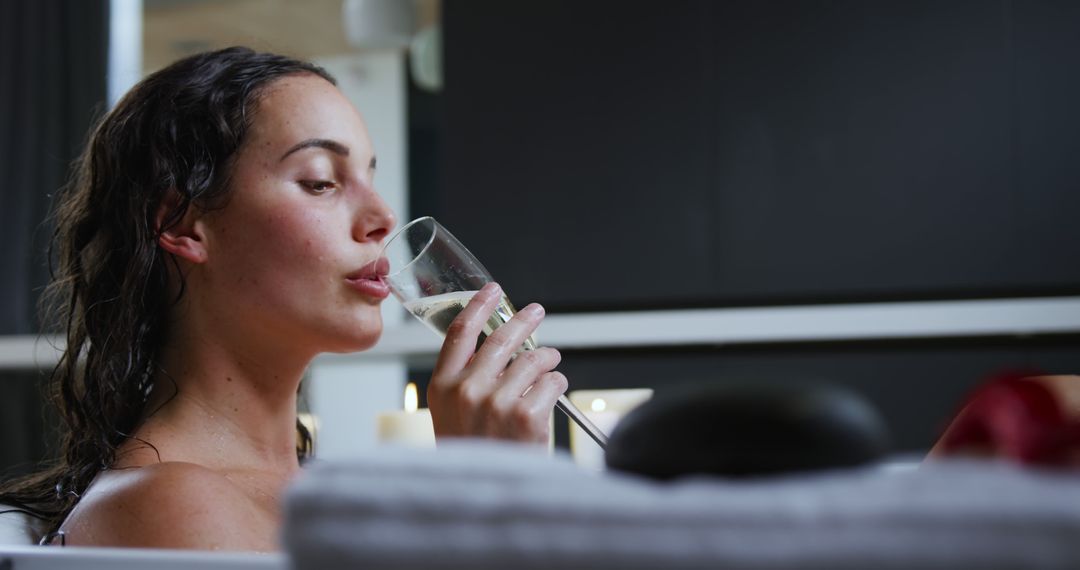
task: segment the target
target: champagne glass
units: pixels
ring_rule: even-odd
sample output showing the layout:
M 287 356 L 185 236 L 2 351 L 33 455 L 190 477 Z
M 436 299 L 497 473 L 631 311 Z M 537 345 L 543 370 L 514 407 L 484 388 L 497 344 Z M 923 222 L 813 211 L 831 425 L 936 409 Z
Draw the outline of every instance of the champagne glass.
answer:
M 450 324 L 483 286 L 493 280 L 490 274 L 466 247 L 432 217 L 421 217 L 406 224 L 387 241 L 380 256 L 389 262 L 389 272 L 384 278 L 394 295 L 408 311 L 443 338 Z M 556 405 L 602 447 L 606 449 L 607 437 L 563 394 Z M 487 320 L 479 339 L 480 343 L 497 328 L 509 320 L 516 310 L 504 293 L 494 312 Z M 538 347 L 534 336 L 529 336 L 517 351 L 532 350 Z

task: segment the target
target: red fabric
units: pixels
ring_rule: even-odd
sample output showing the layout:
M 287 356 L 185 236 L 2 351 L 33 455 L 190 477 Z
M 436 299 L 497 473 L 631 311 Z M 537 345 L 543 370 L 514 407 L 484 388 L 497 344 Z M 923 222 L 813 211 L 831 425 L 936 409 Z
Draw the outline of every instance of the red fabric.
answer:
M 941 438 L 940 449 L 946 454 L 986 453 L 1006 457 L 1024 464 L 1062 466 L 1070 464 L 1080 453 L 1080 423 L 1068 417 L 1053 391 L 1043 383 L 1029 378 L 1030 374 L 1010 373 L 995 378 L 975 391 L 968 399 L 963 409 Z

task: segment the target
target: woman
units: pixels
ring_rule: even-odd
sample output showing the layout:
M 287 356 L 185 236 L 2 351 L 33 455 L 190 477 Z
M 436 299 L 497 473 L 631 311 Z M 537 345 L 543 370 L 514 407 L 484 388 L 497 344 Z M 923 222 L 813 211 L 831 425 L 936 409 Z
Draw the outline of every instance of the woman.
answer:
M 349 352 L 371 347 L 381 335 L 380 304 L 389 294 L 374 261 L 396 218 L 373 188 L 376 160 L 363 120 L 322 68 L 279 56 L 232 48 L 183 59 L 141 81 L 103 120 L 93 134 L 74 181 L 60 199 L 56 235 L 60 269 L 55 283 L 69 347 L 54 373 L 55 400 L 66 423 L 61 461 L 48 471 L 5 486 L 0 498 L 41 518 L 48 541 L 61 535 L 65 544 L 249 550 L 275 550 L 281 492 L 310 451 L 310 439 L 296 421 L 297 392 L 305 367 L 321 352 Z M 539 349 L 511 361 L 512 353 L 544 317 L 540 306 L 528 305 L 473 353 L 482 325 L 500 297 L 497 285 L 480 292 L 449 330 L 430 383 L 429 402 L 437 436 L 487 436 L 546 443 L 549 413 L 568 382 L 553 369 L 561 358 L 555 349 Z

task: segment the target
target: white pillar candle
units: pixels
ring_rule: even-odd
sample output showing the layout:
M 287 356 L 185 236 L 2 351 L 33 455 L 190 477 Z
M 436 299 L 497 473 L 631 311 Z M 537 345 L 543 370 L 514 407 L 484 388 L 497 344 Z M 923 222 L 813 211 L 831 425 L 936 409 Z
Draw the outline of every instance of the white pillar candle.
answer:
M 377 415 L 376 435 L 378 442 L 382 444 L 393 444 L 424 448 L 435 448 L 435 439 L 430 411 L 425 408 L 417 408 L 417 392 L 415 383 L 409 383 L 406 387 L 404 409 L 383 412 Z
M 623 416 L 652 397 L 653 389 L 619 389 L 617 390 L 579 390 L 570 392 L 567 397 L 603 432 L 609 436 Z M 597 471 L 604 470 L 604 451 L 598 444 L 575 423 L 570 420 L 570 444 L 571 454 L 577 464 L 584 468 Z

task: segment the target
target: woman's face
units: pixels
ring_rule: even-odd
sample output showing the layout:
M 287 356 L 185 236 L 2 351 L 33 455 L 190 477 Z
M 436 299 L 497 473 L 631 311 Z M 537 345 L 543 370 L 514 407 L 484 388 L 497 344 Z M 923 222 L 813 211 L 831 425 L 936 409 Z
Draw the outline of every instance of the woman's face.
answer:
M 203 224 L 207 245 L 203 291 L 199 292 L 222 326 L 255 339 L 267 334 L 298 349 L 336 352 L 358 350 L 373 345 L 381 332 L 380 304 L 389 292 L 374 273 L 373 262 L 395 222 L 393 214 L 374 189 L 375 155 L 362 117 L 336 87 L 320 77 L 304 74 L 277 79 L 264 90 L 245 141 L 235 158 L 226 207 L 206 215 Z M 232 327 L 230 322 L 243 323 L 243 328 Z

